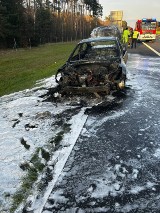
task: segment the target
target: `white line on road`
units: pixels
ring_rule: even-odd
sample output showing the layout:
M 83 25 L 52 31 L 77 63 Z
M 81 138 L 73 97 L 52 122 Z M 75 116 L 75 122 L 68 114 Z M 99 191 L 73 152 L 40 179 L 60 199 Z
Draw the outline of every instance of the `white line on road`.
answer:
M 154 49 L 148 45 L 144 42 L 142 42 L 142 43 L 155 53 L 159 56 L 160 56 L 160 53 L 158 52 Z
M 52 191 L 52 190 L 56 183 L 59 177 L 72 150 L 78 138 L 87 119 L 88 115 L 86 115 L 84 114 L 85 108 L 83 108 L 79 113 L 72 117 L 71 122 L 73 126 L 71 126 L 71 131 L 69 135 L 67 134 L 64 136 L 62 142 L 65 141 L 66 146 L 65 149 L 65 154 L 61 153 L 61 150 L 57 151 L 57 153 L 59 160 L 56 164 L 55 167 L 54 172 L 53 179 L 48 185 L 47 189 L 42 198 L 41 201 L 36 200 L 32 203 L 31 210 L 32 208 L 31 213 L 32 211 L 35 213 L 42 213 L 43 211 L 43 209 Z M 77 123 L 77 118 L 81 119 L 81 122 Z M 52 160 L 58 159 L 53 156 Z

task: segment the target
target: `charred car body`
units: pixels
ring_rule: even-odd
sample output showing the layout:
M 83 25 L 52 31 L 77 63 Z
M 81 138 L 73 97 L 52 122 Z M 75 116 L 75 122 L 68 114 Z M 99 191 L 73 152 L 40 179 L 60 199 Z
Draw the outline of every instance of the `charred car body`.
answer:
M 126 69 L 127 53 L 123 49 L 122 45 L 117 37 L 97 37 L 85 39 L 79 42 L 71 54 L 69 58 L 65 64 L 57 71 L 55 78 L 60 87 L 61 93 L 93 93 L 97 96 L 104 94 L 109 94 L 111 90 L 120 89 L 124 88 L 125 84 L 126 76 Z
M 110 36 L 108 37 L 112 36 L 117 37 L 120 41 L 122 37 L 121 38 L 122 31 L 121 33 L 118 27 L 113 25 L 108 25 L 110 26 L 101 26 L 97 27 L 92 30 L 91 35 L 92 38 L 99 37 L 106 37 Z

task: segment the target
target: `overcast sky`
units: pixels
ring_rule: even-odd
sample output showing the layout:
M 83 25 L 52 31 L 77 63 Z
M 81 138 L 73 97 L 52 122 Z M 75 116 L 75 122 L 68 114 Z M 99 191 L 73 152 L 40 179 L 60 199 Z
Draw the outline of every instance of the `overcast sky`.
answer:
M 126 20 L 128 24 L 128 25 L 133 27 L 135 26 L 135 22 L 137 19 L 146 18 L 150 18 L 154 17 L 157 18 L 158 21 L 160 21 L 160 0 L 136 0 L 130 1 L 132 0 L 126 1 L 128 0 L 99 0 L 99 2 L 103 7 L 103 19 L 106 15 L 107 17 L 110 13 L 110 11 L 119 10 L 123 10 L 123 20 Z

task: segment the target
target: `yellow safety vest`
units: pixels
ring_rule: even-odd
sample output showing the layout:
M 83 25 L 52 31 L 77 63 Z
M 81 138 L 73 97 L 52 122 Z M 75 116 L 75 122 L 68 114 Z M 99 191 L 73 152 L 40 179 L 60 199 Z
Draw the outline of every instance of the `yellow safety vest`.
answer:
M 124 30 L 123 35 L 123 39 L 124 43 L 127 43 L 128 41 L 128 37 L 130 34 L 129 30 Z
M 139 32 L 138 31 L 134 31 L 133 34 L 133 38 L 138 38 Z

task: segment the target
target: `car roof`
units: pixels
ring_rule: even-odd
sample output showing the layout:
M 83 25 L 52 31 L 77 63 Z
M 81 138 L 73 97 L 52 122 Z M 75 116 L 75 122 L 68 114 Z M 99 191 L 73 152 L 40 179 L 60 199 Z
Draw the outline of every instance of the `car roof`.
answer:
M 117 41 L 118 39 L 118 38 L 113 36 L 113 37 L 108 36 L 106 37 L 100 37 L 90 38 L 84 39 L 79 42 L 79 44 L 92 42 L 105 41 Z

